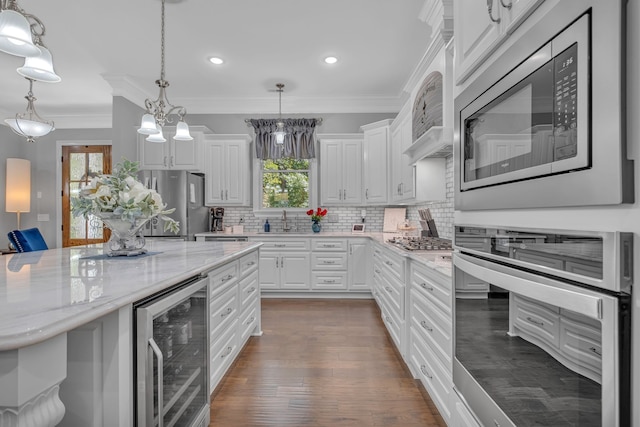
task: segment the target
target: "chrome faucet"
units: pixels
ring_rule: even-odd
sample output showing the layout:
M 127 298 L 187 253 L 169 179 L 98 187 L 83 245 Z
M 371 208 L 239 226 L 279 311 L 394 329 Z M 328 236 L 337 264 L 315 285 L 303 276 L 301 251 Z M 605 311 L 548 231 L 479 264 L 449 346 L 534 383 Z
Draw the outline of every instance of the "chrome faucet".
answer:
M 282 220 L 282 228 L 285 232 L 290 230 L 291 229 L 288 225 L 287 220 L 287 215 L 286 210 L 283 209 Z

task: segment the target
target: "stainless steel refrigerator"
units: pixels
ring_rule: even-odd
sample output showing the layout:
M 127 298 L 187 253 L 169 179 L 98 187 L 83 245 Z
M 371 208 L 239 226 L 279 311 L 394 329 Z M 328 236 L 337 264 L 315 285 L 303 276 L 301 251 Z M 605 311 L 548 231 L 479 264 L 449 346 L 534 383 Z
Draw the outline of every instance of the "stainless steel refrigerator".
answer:
M 143 231 L 143 236 L 148 237 L 177 238 L 188 240 L 195 240 L 195 234 L 208 231 L 209 227 L 209 209 L 204 206 L 204 176 L 186 171 L 162 170 L 145 170 L 138 173 L 139 180 L 149 188 L 155 189 L 161 196 L 168 208 L 175 208 L 174 213 L 167 215 L 179 222 L 181 231 L 176 235 L 169 231 L 164 231 L 164 221 L 158 217 L 147 223 Z

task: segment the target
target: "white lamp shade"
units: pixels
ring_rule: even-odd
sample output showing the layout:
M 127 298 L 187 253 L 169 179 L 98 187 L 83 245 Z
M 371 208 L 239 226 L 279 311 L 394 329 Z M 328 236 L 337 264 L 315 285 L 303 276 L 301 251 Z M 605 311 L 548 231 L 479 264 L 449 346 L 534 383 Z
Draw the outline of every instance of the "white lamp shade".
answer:
M 157 134 L 161 132 L 156 125 L 155 119 L 153 115 L 147 113 L 142 116 L 141 125 L 137 132 L 141 134 L 148 135 L 152 135 Z
M 179 121 L 177 124 L 176 129 L 176 133 L 174 137 L 174 140 L 183 141 L 190 141 L 194 138 L 190 135 L 189 128 L 187 123 L 183 121 Z
M 53 68 L 52 56 L 49 50 L 43 46 L 39 46 L 41 53 L 35 56 L 29 56 L 25 58 L 24 66 L 17 69 L 17 72 L 24 77 L 43 82 L 50 82 L 55 83 L 61 81 L 61 78 L 55 72 Z
M 27 19 L 21 14 L 15 11 L 5 9 L 0 12 L 0 51 L 10 54 L 23 57 L 32 56 L 37 56 L 40 52 L 40 48 L 33 43 L 31 34 L 30 25 Z
M 146 138 L 146 142 L 147 141 L 155 143 L 162 143 L 166 142 L 166 140 L 163 136 L 162 129 L 158 126 L 157 128 L 156 126 L 157 133 L 150 135 Z
M 8 118 L 10 119 L 5 119 L 5 123 L 6 123 L 18 134 L 26 137 L 30 136 L 34 137 L 38 137 L 46 135 L 55 129 L 51 124 L 42 122 L 22 119 Z
M 273 133 L 276 137 L 276 144 L 283 144 L 284 142 L 285 137 L 286 133 L 283 131 L 277 131 Z
M 6 212 L 30 212 L 31 185 L 30 160 L 15 158 L 6 158 L 6 186 L 5 190 L 6 198 Z

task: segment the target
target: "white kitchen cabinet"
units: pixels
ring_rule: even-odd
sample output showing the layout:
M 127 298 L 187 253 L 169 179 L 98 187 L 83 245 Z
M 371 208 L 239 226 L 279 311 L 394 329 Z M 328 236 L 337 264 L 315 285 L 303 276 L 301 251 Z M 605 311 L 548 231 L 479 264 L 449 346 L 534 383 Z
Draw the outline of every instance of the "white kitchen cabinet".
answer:
M 390 128 L 391 120 L 385 120 L 360 127 L 364 131 L 363 154 L 363 200 L 365 204 L 385 204 L 388 202 L 389 172 L 389 148 Z
M 362 144 L 362 135 L 341 135 L 323 136 L 320 140 L 320 154 L 321 174 L 320 189 L 322 205 L 357 205 L 362 204 L 362 167 L 363 163 Z
M 157 143 L 146 141 L 147 135 L 138 134 L 138 158 L 140 170 L 164 170 L 168 169 L 179 170 L 202 171 L 204 165 L 202 161 L 204 135 L 211 132 L 209 129 L 203 126 L 191 126 L 189 130 L 194 140 L 188 141 L 177 141 L 173 139 L 175 132 L 175 126 L 167 126 L 163 128 L 163 135 L 166 140 L 164 143 Z
M 312 238 L 311 243 L 312 250 L 311 257 L 311 264 L 312 268 L 311 279 L 311 286 L 313 290 L 320 291 L 342 291 L 347 290 L 347 239 L 321 238 Z
M 371 288 L 371 284 L 372 278 L 370 265 L 371 265 L 369 253 L 369 244 L 366 239 L 349 239 L 348 246 L 348 289 L 351 291 L 369 291 Z
M 248 135 L 218 135 L 214 134 L 204 136 L 205 203 L 209 206 L 222 206 L 226 205 L 241 206 L 248 206 L 250 201 L 250 186 L 251 178 L 250 155 L 249 151 L 251 139 Z
M 409 162 L 410 158 L 404 154 L 405 150 L 412 144 L 412 128 L 411 117 L 408 115 L 400 119 L 401 120 L 393 128 L 391 136 L 391 143 L 392 177 L 390 190 L 392 202 L 405 202 L 410 201 L 415 198 L 415 167 Z
M 257 240 L 263 240 L 263 245 L 260 252 L 259 266 L 260 274 L 260 288 L 263 290 L 288 290 L 293 291 L 306 290 L 310 290 L 310 281 L 311 259 L 309 251 L 309 239 L 293 239 L 266 238 Z
M 486 1 L 468 0 L 459 0 L 454 3 L 455 63 L 456 84 L 460 84 L 484 62 L 490 54 L 496 50 L 507 38 L 544 0 L 490 0 Z M 488 5 L 491 5 L 493 20 L 490 18 Z

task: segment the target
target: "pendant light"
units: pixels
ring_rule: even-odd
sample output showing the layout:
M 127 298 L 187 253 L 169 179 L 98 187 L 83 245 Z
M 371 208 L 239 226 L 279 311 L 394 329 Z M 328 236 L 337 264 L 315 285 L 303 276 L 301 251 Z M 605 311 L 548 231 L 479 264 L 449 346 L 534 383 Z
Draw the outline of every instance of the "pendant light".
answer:
M 160 133 L 158 138 L 146 139 L 152 142 L 162 142 L 166 141 L 162 135 L 162 127 L 167 123 L 173 123 L 169 116 L 175 113 L 179 118 L 174 139 L 179 140 L 192 140 L 187 123 L 183 120 L 187 112 L 184 107 L 171 104 L 166 95 L 166 89 L 169 85 L 169 82 L 165 80 L 165 0 L 162 0 L 161 7 L 161 68 L 160 79 L 155 81 L 159 88 L 159 97 L 155 100 L 145 99 L 146 113 L 143 115 L 138 133 L 153 136 Z M 168 107 L 168 111 L 165 111 L 165 107 Z
M 276 85 L 279 96 L 279 116 L 276 122 L 276 129 L 273 133 L 276 139 L 276 144 L 282 145 L 287 134 L 284 128 L 284 122 L 282 118 L 281 109 L 281 98 L 284 86 L 285 85 L 281 83 L 277 83 Z
M 39 47 L 35 45 L 32 39 L 32 26 L 27 18 L 31 17 L 38 22 L 37 18 L 27 14 L 17 6 L 16 2 L 12 0 L 8 0 L 7 4 L 0 13 L 0 51 L 13 55 L 25 57 L 38 55 L 40 51 Z
M 5 121 L 15 133 L 21 136 L 26 137 L 28 142 L 34 142 L 36 138 L 46 135 L 55 129 L 53 121 L 47 121 L 39 116 L 35 109 L 34 102 L 36 99 L 32 91 L 34 79 L 26 78 L 29 82 L 29 92 L 25 97 L 28 102 L 26 112 L 16 114 L 15 118 L 6 119 Z

